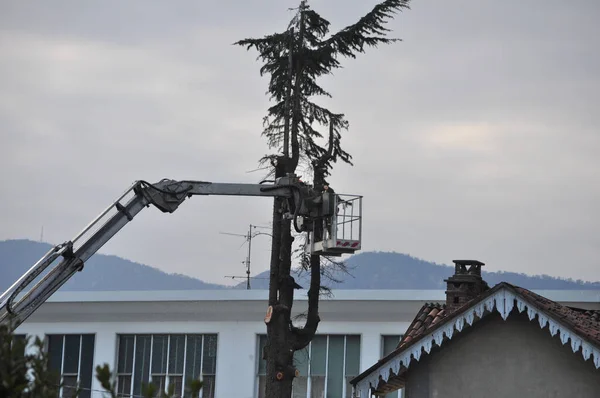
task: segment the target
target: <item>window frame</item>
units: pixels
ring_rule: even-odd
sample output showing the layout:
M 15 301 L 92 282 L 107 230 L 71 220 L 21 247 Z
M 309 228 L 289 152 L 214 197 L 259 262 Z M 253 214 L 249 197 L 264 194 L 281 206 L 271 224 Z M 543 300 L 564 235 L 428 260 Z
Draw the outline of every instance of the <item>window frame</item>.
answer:
M 152 382 L 155 377 L 159 377 L 164 378 L 164 391 L 169 386 L 172 378 L 180 378 L 181 382 L 181 389 L 179 397 L 185 397 L 187 353 L 188 343 L 189 337 L 201 337 L 199 370 L 201 380 L 204 380 L 204 376 L 212 377 L 212 382 L 210 385 L 212 389 L 212 397 L 216 396 L 215 392 L 216 370 L 217 369 L 219 336 L 218 333 L 152 333 L 117 333 L 115 376 L 117 389 L 117 395 L 120 397 L 134 397 L 134 392 L 135 372 L 138 365 L 136 362 L 136 350 L 139 337 L 150 336 L 150 346 L 148 372 L 148 382 Z M 169 366 L 170 362 L 170 352 L 172 336 L 183 336 L 184 340 L 182 373 L 170 372 Z M 166 337 L 167 343 L 164 373 L 157 373 L 153 372 L 152 366 L 154 350 L 154 340 L 156 336 Z M 119 372 L 120 346 L 121 346 L 123 337 L 133 337 L 133 342 L 132 357 L 124 360 L 131 359 L 131 372 Z M 204 372 L 206 337 L 215 337 L 215 362 L 213 373 Z M 120 385 L 119 379 L 125 377 L 129 377 L 128 393 L 121 393 Z M 200 392 L 200 397 L 204 397 L 204 385 Z M 156 386 L 161 387 L 160 383 Z
M 44 335 L 44 349 L 47 354 L 49 353 L 51 337 L 60 337 L 61 341 L 61 357 L 60 368 L 58 371 L 60 377 L 59 382 L 63 385 L 65 377 L 76 377 L 76 388 L 88 391 L 90 396 L 92 396 L 92 391 L 94 375 L 94 362 L 96 354 L 96 333 L 48 333 Z M 71 372 L 64 372 L 65 356 L 67 337 L 70 336 L 79 336 L 77 373 Z M 83 350 L 84 336 L 92 336 L 92 352 L 91 365 L 90 383 L 89 387 L 84 387 L 80 386 L 83 371 L 82 366 Z M 61 386 L 59 393 L 59 397 L 65 396 L 64 386 Z M 76 389 L 73 393 L 77 391 Z
M 25 356 L 26 355 L 31 342 L 30 339 L 29 341 L 30 337 L 28 334 L 24 333 L 16 333 L 18 334 L 13 334 L 12 348 L 14 347 L 15 341 L 17 341 L 24 342 L 23 351 L 22 355 Z

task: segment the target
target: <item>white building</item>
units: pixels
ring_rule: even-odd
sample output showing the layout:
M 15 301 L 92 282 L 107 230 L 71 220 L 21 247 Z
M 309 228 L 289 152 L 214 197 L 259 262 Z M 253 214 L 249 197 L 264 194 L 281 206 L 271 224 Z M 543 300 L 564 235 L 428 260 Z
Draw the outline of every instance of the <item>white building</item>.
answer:
M 44 338 L 54 367 L 60 370 L 66 383 L 77 380 L 84 389 L 83 397 L 102 397 L 101 389 L 93 374 L 95 366 L 107 363 L 117 371 L 119 391 L 138 396 L 141 382 L 151 380 L 157 383 L 174 383 L 180 388 L 185 379 L 200 376 L 205 382 L 203 397 L 234 398 L 258 398 L 264 367 L 259 353 L 266 329 L 263 321 L 267 307 L 267 290 L 215 290 L 211 291 L 172 291 L 58 292 L 18 329 L 17 333 Z M 320 305 L 321 322 L 317 336 L 308 349 L 297 354 L 297 366 L 301 373 L 295 382 L 295 397 L 351 397 L 349 380 L 375 363 L 383 353 L 390 353 L 424 302 L 445 302 L 445 293 L 441 290 L 418 291 L 414 290 L 337 290 L 333 298 L 324 298 Z M 566 305 L 600 310 L 600 291 L 546 291 L 535 292 Z M 306 311 L 306 291 L 296 291 L 295 313 Z

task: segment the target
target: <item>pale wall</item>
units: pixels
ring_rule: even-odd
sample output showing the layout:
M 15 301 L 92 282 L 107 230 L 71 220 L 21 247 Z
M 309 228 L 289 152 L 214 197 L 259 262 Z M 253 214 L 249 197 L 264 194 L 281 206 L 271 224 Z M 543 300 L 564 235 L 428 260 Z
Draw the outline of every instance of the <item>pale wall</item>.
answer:
M 108 363 L 113 369 L 116 364 L 117 335 L 127 333 L 218 333 L 217 362 L 215 389 L 217 398 L 253 398 L 255 394 L 257 335 L 266 332 L 263 320 L 267 305 L 267 291 L 225 290 L 221 291 L 83 292 L 57 292 L 16 331 L 42 337 L 46 334 L 79 333 L 94 333 L 96 337 L 94 365 Z M 361 338 L 360 371 L 364 371 L 378 361 L 381 350 L 381 336 L 403 334 L 423 303 L 443 300 L 443 291 L 392 290 L 382 291 L 361 291 L 341 290 L 335 292 L 335 296 L 321 301 L 319 310 L 322 321 L 317 332 L 323 334 L 359 334 Z M 600 291 L 549 291 L 539 293 L 566 304 L 600 309 Z M 297 291 L 294 308 L 298 311 L 306 311 L 306 291 Z M 94 378 L 92 389 L 101 389 Z
M 261 322 L 232 322 L 136 322 L 126 323 L 118 322 L 52 323 L 27 323 L 19 328 L 18 333 L 25 333 L 42 337 L 46 334 L 79 333 L 94 333 L 96 337 L 94 360 L 95 365 L 107 363 L 114 369 L 116 362 L 116 352 L 117 334 L 130 333 L 218 333 L 217 362 L 215 393 L 217 397 L 255 398 L 257 335 L 265 333 L 265 325 Z M 361 371 L 366 369 L 379 359 L 380 349 L 374 351 L 373 347 L 380 347 L 382 334 L 401 334 L 408 326 L 407 322 L 386 323 L 344 322 L 330 322 L 322 324 L 319 328 L 320 334 L 361 334 Z M 92 385 L 92 389 L 101 389 L 95 378 Z
M 419 362 L 412 365 L 407 373 L 406 398 L 494 398 L 517 397 L 540 398 L 557 397 L 595 398 L 600 397 L 600 371 L 594 367 L 591 359 L 584 361 L 580 352 L 574 354 L 569 343 L 563 346 L 558 335 L 552 337 L 547 329 L 541 330 L 537 319 L 531 322 L 525 314 L 516 314 L 514 310 L 505 322 L 498 313 L 491 314 L 473 326 L 458 334 L 440 348 L 433 349 L 430 354 L 422 356 Z

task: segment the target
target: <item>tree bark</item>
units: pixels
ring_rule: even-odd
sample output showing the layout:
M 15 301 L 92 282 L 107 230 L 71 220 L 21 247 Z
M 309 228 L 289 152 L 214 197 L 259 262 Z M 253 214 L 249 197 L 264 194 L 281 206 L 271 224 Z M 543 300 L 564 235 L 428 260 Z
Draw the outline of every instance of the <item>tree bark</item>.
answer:
M 269 299 L 268 303 L 272 310 L 271 316 L 267 323 L 267 343 L 263 354 L 266 361 L 266 397 L 271 398 L 290 397 L 292 383 L 294 371 L 289 368 L 293 363 L 293 351 L 290 350 L 288 333 L 291 304 L 294 296 L 290 297 L 286 272 L 289 277 L 289 266 L 286 260 L 287 246 L 291 247 L 290 236 L 290 221 L 283 218 L 286 205 L 285 198 L 274 198 L 273 214 L 272 249 L 270 264 Z M 285 157 L 280 157 L 276 165 L 275 177 L 279 178 L 285 175 L 289 159 Z
M 293 239 L 289 233 L 291 225 L 289 220 L 280 220 L 280 250 L 277 254 L 277 261 L 278 267 L 271 267 L 271 272 L 278 287 L 278 298 L 272 302 L 270 293 L 269 305 L 273 308 L 271 320 L 267 325 L 267 333 L 268 337 L 266 349 L 267 369 L 266 397 L 271 398 L 291 397 L 293 379 L 295 375 L 295 368 L 293 362 L 293 342 L 290 329 L 291 321 L 291 311 L 295 281 L 290 275 L 291 263 L 289 255 Z M 276 285 L 272 281 L 270 285 Z
M 303 328 L 294 328 L 295 339 L 294 350 L 300 350 L 306 347 L 314 337 L 318 328 L 320 321 L 319 312 L 319 297 L 321 285 L 321 255 L 310 255 L 310 267 L 311 277 L 310 286 L 308 294 L 308 311 L 306 321 Z M 313 165 L 313 184 L 315 189 L 321 193 L 325 184 L 325 164 L 331 159 L 333 152 L 333 147 L 334 129 L 333 122 L 330 122 L 329 137 L 329 143 L 327 152 L 320 157 Z M 322 223 L 318 223 L 314 228 L 313 240 L 318 241 L 322 240 L 324 232 Z

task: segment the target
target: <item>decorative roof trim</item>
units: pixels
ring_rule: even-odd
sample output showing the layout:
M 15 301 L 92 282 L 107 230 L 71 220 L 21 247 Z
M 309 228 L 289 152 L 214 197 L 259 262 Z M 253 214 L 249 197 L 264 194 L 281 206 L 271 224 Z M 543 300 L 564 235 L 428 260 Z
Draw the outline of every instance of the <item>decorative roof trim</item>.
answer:
M 575 354 L 582 348 L 582 357 L 587 361 L 592 355 L 596 369 L 600 368 L 600 349 L 580 337 L 566 326 L 553 318 L 508 288 L 503 287 L 494 294 L 475 304 L 462 313 L 448 316 L 453 318 L 429 334 L 424 336 L 406 349 L 402 351 L 376 369 L 372 373 L 354 385 L 354 396 L 360 398 L 369 398 L 371 389 L 377 388 L 380 378 L 387 383 L 391 372 L 397 375 L 402 367 L 408 368 L 414 358 L 418 362 L 423 351 L 429 355 L 434 343 L 441 347 L 445 336 L 451 340 L 455 331 L 459 333 L 463 330 L 465 322 L 472 326 L 476 315 L 479 319 L 486 315 L 485 310 L 491 312 L 495 310 L 499 312 L 502 318 L 506 320 L 516 304 L 517 310 L 522 314 L 526 309 L 529 320 L 533 321 L 537 316 L 539 326 L 543 329 L 547 324 L 550 333 L 553 337 L 558 333 L 563 346 L 570 340 L 570 346 Z

